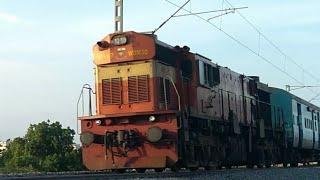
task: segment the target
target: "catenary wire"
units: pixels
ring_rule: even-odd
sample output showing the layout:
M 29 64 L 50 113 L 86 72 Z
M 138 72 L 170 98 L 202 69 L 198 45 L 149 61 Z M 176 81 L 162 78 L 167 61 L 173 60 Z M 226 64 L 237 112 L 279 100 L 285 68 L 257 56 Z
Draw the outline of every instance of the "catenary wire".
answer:
M 230 34 L 225 31 L 206 19 L 199 15 L 195 14 L 193 15 L 206 22 L 210 25 L 216 29 L 220 31 L 228 37 L 237 43 L 242 46 L 255 55 L 261 58 L 261 59 L 269 64 L 279 71 L 286 75 L 290 78 L 295 81 L 299 84 L 302 85 L 304 85 L 304 83 L 299 80 L 273 63 L 268 59 L 245 44 Z M 169 0 L 163 0 L 174 6 L 179 7 L 181 7 Z M 185 11 L 185 12 L 192 13 L 192 12 L 184 8 L 181 9 Z M 317 92 L 313 91 L 314 90 L 308 88 L 312 93 L 317 94 Z
M 255 25 L 247 18 L 240 12 L 236 10 L 234 11 L 249 24 L 259 35 L 260 36 L 262 37 L 271 45 L 281 54 L 288 60 L 292 62 L 294 64 L 304 72 L 308 74 L 311 77 L 318 82 L 320 81 L 320 79 L 318 78 L 314 75 L 305 69 L 294 60 L 288 55 L 278 46 L 263 33 L 259 30 L 259 28 Z M 234 6 L 227 0 L 223 0 L 232 8 L 234 8 Z

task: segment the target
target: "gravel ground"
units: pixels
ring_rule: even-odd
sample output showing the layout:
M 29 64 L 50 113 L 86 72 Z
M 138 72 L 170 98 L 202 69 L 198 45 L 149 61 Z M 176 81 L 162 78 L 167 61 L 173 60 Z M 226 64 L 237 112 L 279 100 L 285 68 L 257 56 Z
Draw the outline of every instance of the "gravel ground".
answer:
M 313 179 L 320 179 L 320 167 L 309 167 L 287 168 L 280 168 L 275 167 L 267 169 L 253 169 L 239 168 L 224 170 L 214 170 L 210 171 L 200 170 L 192 172 L 188 171 L 180 171 L 179 173 L 175 173 L 168 171 L 161 173 L 148 172 L 144 174 L 134 173 L 135 172 L 121 174 L 107 173 L 102 173 L 90 174 L 93 172 L 64 173 L 55 173 L 41 174 L 33 174 L 7 175 L 0 175 L 0 179 L 66 179 L 95 179 L 93 180 L 102 179 L 133 179 L 137 180 L 144 179 L 151 180 L 155 179 L 156 180 L 160 179 L 171 180 L 197 179 L 204 180 L 225 180 L 223 179 L 232 180 L 256 180 L 265 179 L 270 180 L 279 179 L 283 180 L 290 179 L 296 180 Z
M 164 178 L 160 179 L 170 180 L 194 179 L 209 180 L 239 180 L 237 179 L 246 180 L 261 180 L 259 179 L 274 180 L 278 179 L 285 180 L 293 180 L 316 179 L 320 180 L 320 167 L 300 167 L 298 168 L 281 168 L 259 169 L 234 169 L 228 170 L 212 171 L 208 172 L 206 171 L 202 171 L 198 174 L 190 174 L 190 176 L 186 177 Z M 160 178 L 140 178 L 143 179 L 158 179 Z

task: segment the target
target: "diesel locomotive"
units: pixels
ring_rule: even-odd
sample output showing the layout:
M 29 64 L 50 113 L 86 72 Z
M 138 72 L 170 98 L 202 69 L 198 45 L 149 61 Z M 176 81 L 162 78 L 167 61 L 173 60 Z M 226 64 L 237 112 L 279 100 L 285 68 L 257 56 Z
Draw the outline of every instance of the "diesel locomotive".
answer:
M 261 82 L 257 76 L 246 76 L 214 63 L 211 59 L 199 54 L 191 52 L 189 47 L 172 46 L 158 40 L 156 35 L 130 31 L 110 34 L 94 45 L 93 50 L 95 69 L 95 87 L 96 111 L 95 115 L 79 117 L 81 124 L 81 135 L 83 163 L 90 170 L 112 170 L 123 171 L 127 169 L 135 169 L 140 172 L 150 169 L 161 171 L 166 168 L 177 170 L 182 167 L 193 170 L 202 167 L 206 169 L 237 166 L 260 167 L 269 167 L 274 164 L 296 166 L 300 163 L 307 163 L 311 161 L 319 161 L 320 146 L 319 141 L 319 118 L 320 108 L 286 91 L 271 87 Z

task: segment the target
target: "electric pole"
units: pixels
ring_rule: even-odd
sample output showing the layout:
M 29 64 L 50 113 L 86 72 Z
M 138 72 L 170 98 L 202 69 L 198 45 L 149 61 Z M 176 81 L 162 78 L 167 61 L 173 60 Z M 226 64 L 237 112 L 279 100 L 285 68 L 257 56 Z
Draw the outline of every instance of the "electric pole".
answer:
M 119 33 L 123 32 L 123 0 L 115 0 L 115 32 L 121 32 Z

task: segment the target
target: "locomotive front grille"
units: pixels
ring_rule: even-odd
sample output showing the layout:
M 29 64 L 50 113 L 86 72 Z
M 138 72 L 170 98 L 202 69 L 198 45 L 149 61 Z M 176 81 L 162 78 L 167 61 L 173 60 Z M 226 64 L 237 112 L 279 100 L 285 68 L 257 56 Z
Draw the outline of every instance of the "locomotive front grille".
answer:
M 125 111 L 125 108 L 129 107 L 133 109 L 138 110 L 142 107 L 151 107 L 146 104 L 150 102 L 152 97 L 151 94 L 153 79 L 153 66 L 152 62 L 138 62 L 131 64 L 125 64 L 108 66 L 104 66 L 98 67 L 97 76 L 98 80 L 97 83 L 101 91 L 98 91 L 99 101 L 103 110 L 99 112 L 109 111 L 107 113 L 118 111 Z M 136 103 L 138 105 L 133 105 Z
M 138 76 L 129 76 L 127 81 L 128 85 L 128 103 L 131 103 L 146 102 L 150 101 L 149 94 L 149 75 L 142 75 Z M 118 105 L 123 103 L 122 100 L 122 95 L 123 97 L 122 91 L 123 85 L 122 78 L 113 78 L 109 79 L 103 79 L 102 82 L 102 94 L 103 104 L 106 105 Z
M 102 90 L 103 100 L 103 104 L 107 105 L 112 104 L 121 104 L 122 100 L 121 93 L 122 83 L 121 78 L 112 78 L 110 79 L 106 79 L 102 80 Z
M 149 76 L 147 75 L 141 75 L 139 76 L 132 76 L 128 77 L 128 89 L 129 103 L 144 102 L 149 101 Z

